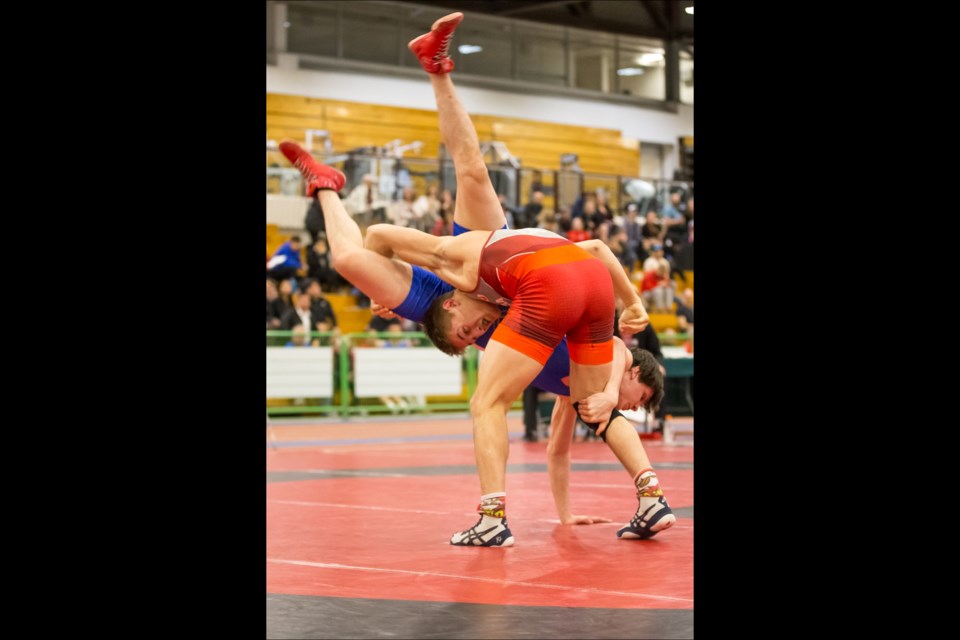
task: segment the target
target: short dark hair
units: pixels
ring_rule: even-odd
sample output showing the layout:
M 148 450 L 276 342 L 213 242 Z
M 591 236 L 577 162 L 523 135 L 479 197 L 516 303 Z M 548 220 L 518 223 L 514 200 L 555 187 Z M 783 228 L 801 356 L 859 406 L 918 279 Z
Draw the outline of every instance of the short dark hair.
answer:
M 454 289 L 435 298 L 429 307 L 423 321 L 424 331 L 432 343 L 443 352 L 452 356 L 462 355 L 463 351 L 456 348 L 448 339 L 448 333 L 451 326 L 451 315 L 443 307 L 443 302 L 453 297 Z
M 301 243 L 302 241 L 299 235 L 292 235 L 289 240 L 289 242 L 292 242 Z
M 659 367 L 659 363 L 651 352 L 634 347 L 631 351 L 633 358 L 631 368 L 639 366 L 639 381 L 651 388 L 652 394 L 649 400 L 645 403 L 644 408 L 647 412 L 658 411 L 664 396 L 664 379 Z

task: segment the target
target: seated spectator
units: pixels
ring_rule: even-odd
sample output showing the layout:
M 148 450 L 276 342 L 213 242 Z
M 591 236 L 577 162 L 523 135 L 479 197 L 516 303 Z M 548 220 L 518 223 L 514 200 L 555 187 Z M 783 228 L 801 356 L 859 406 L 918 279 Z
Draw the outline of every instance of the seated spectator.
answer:
M 437 195 L 438 189 L 437 184 L 430 184 L 427 189 L 427 193 L 417 198 L 413 205 L 413 227 L 424 232 L 430 232 L 433 228 L 436 222 L 440 217 L 441 203 Z
M 332 266 L 332 260 L 324 234 L 321 233 L 314 243 L 307 250 L 308 277 L 320 282 L 321 286 L 327 290 L 334 291 L 347 284 Z
M 281 330 L 292 331 L 294 327 L 301 324 L 309 331 L 313 330 L 314 323 L 311 318 L 311 297 L 305 292 L 301 292 L 295 296 L 296 300 L 294 306 L 286 311 L 284 315 L 281 319 Z
M 287 347 L 319 346 L 319 340 L 315 339 L 311 342 L 308 343 L 307 336 L 307 330 L 301 325 L 297 325 L 292 329 L 293 335 L 289 341 L 284 345 Z
M 650 246 L 652 254 L 645 262 L 643 269 L 644 273 L 641 288 L 641 294 L 648 310 L 654 313 L 672 313 L 673 284 L 670 278 L 670 265 L 663 256 L 663 249 L 660 244 Z
M 592 234 L 584 229 L 584 219 L 581 217 L 571 219 L 571 229 L 567 234 L 567 239 L 574 243 L 592 239 Z
M 281 324 L 281 318 L 285 309 L 282 301 L 280 300 L 276 282 L 268 278 L 266 280 L 266 330 L 273 330 L 279 329 Z
M 518 209 L 510 204 L 506 193 L 498 193 L 498 199 L 499 201 L 509 228 L 517 228 L 517 220 L 522 215 L 518 213 Z
M 281 280 L 278 284 L 278 297 L 282 309 L 280 309 L 280 318 L 282 319 L 284 314 L 288 310 L 294 307 L 293 288 L 292 280 Z
M 267 276 L 277 281 L 295 278 L 303 267 L 300 254 L 302 246 L 299 236 L 293 235 L 290 239 L 282 244 L 275 252 L 267 264 Z
M 668 202 L 665 204 L 661 213 L 664 226 L 669 227 L 675 225 L 681 225 L 685 224 L 684 212 L 687 210 L 687 204 L 682 202 L 682 191 L 675 190 L 670 195 Z
M 607 243 L 611 250 L 628 273 L 632 272 L 634 264 L 638 258 L 635 253 L 630 247 L 628 241 L 627 233 L 625 229 L 612 225 L 610 229 L 609 237 Z
M 544 194 L 540 191 L 534 191 L 530 201 L 519 211 L 515 212 L 515 221 L 517 229 L 530 228 L 537 228 L 539 216 L 543 209 L 543 200 Z
M 685 324 L 692 325 L 694 321 L 693 296 L 693 288 L 687 288 L 681 293 L 680 297 L 675 297 L 674 300 L 676 304 L 676 314 L 679 322 L 680 318 L 684 318 Z
M 646 222 L 641 228 L 641 237 L 643 247 L 649 251 L 651 246 L 655 244 L 660 244 L 663 234 L 663 228 L 659 221 L 657 214 L 653 211 L 649 211 L 646 216 Z
M 310 297 L 310 308 L 312 325 L 311 330 L 320 331 L 317 327 L 320 323 L 326 323 L 328 331 L 337 327 L 337 321 L 332 306 L 323 294 L 322 287 L 315 279 L 307 278 L 302 282 L 301 287 L 302 291 Z
M 364 175 L 361 183 L 354 188 L 343 202 L 345 208 L 363 229 L 373 223 L 385 221 L 385 215 L 389 200 L 381 194 L 376 176 L 369 173 Z
M 453 213 L 450 211 L 443 211 L 440 218 L 437 219 L 431 231 L 431 234 L 437 236 L 448 236 L 453 235 Z
M 390 203 L 387 210 L 387 215 L 388 221 L 397 226 L 404 227 L 408 226 L 420 230 L 414 223 L 414 193 L 413 189 L 409 187 L 405 187 L 400 200 Z
M 592 216 L 593 228 L 596 229 L 605 223 L 612 223 L 613 219 L 613 213 L 607 202 L 605 190 L 599 189 L 596 192 L 594 208 Z

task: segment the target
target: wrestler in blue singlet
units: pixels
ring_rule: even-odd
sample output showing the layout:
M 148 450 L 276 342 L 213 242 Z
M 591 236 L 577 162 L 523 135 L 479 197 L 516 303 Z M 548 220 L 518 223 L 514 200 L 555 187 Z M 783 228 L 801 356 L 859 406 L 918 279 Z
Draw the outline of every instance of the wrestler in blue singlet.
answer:
M 402 303 L 392 310 L 398 315 L 422 324 L 427 310 L 435 298 L 453 289 L 453 287 L 431 272 L 418 266 L 412 266 L 412 281 L 410 290 Z M 570 394 L 569 386 L 561 380 L 569 375 L 569 354 L 565 337 L 554 351 L 541 371 L 531 384 L 544 391 L 566 396 Z M 485 348 L 493 332 L 499 324 L 497 320 L 475 343 L 476 347 Z M 454 222 L 453 231 L 455 236 L 470 230 Z M 509 228 L 504 224 L 504 229 Z

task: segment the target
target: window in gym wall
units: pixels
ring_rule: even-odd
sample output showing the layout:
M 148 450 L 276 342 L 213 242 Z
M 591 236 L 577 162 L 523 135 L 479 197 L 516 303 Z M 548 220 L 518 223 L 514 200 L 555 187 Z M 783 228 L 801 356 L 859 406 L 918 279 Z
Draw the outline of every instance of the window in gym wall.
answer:
M 664 101 L 666 97 L 665 66 L 665 50 L 661 40 L 633 38 L 621 36 L 619 40 L 618 62 L 616 69 L 619 93 Z
M 517 34 L 517 55 L 518 79 L 527 80 L 541 84 L 563 86 L 567 85 L 563 30 L 542 30 L 534 28 L 524 28 Z
M 287 6 L 287 20 L 290 26 L 287 30 L 287 48 L 289 52 L 333 57 L 337 55 L 336 3 L 329 3 L 328 7 L 312 3 L 289 2 Z
M 400 52 L 398 27 L 401 9 L 395 6 L 361 2 L 342 2 L 343 57 L 351 60 L 394 65 L 398 64 Z
M 458 71 L 469 74 L 500 78 L 511 78 L 513 73 L 513 25 L 494 21 L 489 22 L 471 14 L 470 22 L 464 22 L 457 30 L 457 36 L 451 49 L 451 53 Z
M 616 75 L 614 39 L 612 35 L 569 29 L 570 39 L 569 55 L 573 86 L 577 88 L 604 92 L 608 93 L 613 91 L 616 86 Z
M 680 99 L 682 103 L 693 105 L 694 101 L 694 60 L 688 51 L 681 50 L 679 66 L 680 68 Z

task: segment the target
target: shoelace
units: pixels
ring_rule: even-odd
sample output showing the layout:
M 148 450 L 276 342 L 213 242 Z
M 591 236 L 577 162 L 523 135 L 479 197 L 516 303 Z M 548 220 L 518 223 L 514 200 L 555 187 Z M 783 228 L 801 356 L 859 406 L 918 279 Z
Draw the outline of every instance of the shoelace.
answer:
M 303 175 L 311 182 L 318 180 L 317 176 L 308 168 L 306 164 L 300 156 L 294 161 L 294 166 L 300 170 Z
M 444 38 L 442 42 L 441 46 L 437 53 L 434 57 L 434 61 L 438 61 L 445 57 L 448 57 L 449 53 L 449 44 L 453 34 L 449 32 Z

